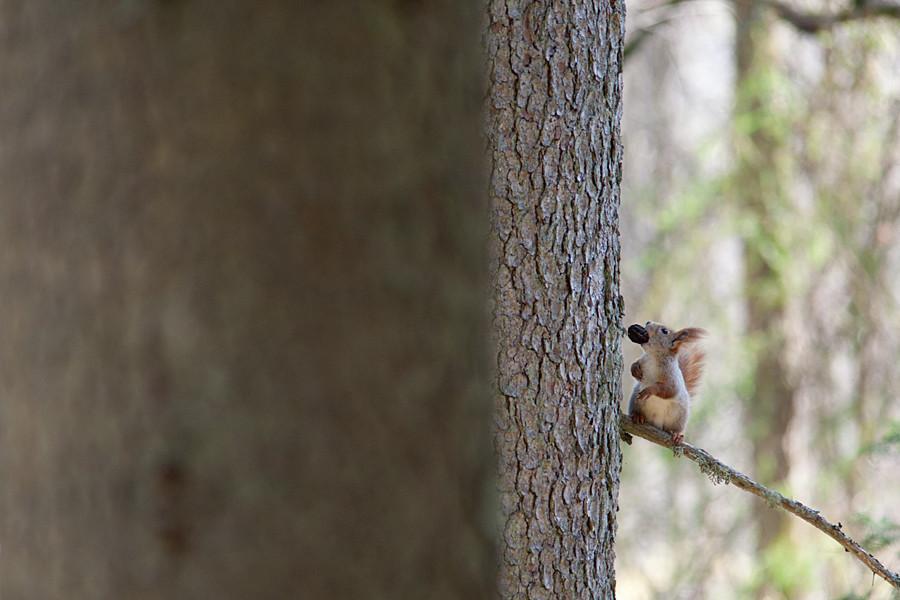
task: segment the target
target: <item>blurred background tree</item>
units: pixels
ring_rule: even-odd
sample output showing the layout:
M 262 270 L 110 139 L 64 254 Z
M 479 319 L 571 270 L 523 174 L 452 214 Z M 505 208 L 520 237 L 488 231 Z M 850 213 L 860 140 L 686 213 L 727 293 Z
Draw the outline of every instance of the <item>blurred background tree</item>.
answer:
M 858 539 L 868 541 L 895 570 L 899 563 L 900 486 L 883 484 L 899 468 L 898 431 L 900 382 L 891 363 L 900 346 L 898 288 L 890 276 L 898 268 L 900 201 L 898 118 L 900 111 L 900 26 L 889 5 L 819 3 L 793 7 L 750 0 L 689 2 L 630 4 L 629 51 L 626 65 L 625 170 L 622 212 L 623 282 L 628 322 L 658 319 L 677 325 L 703 325 L 711 331 L 708 374 L 687 437 L 769 485 L 815 504 L 833 518 L 853 517 L 842 524 Z M 638 505 L 621 513 L 617 565 L 623 598 L 889 598 L 892 590 L 810 528 L 730 489 L 712 488 L 664 450 L 638 445 L 625 454 L 622 495 Z M 660 481 L 656 494 L 637 493 L 649 481 Z M 626 363 L 638 352 L 627 346 Z
M 487 231 L 479 137 L 482 63 L 478 37 L 482 6 L 474 2 L 290 2 L 286 0 L 68 3 L 0 1 L 1 179 L 0 218 L 3 334 L 0 340 L 0 597 L 8 600 L 386 598 L 493 598 L 494 557 L 485 235 Z

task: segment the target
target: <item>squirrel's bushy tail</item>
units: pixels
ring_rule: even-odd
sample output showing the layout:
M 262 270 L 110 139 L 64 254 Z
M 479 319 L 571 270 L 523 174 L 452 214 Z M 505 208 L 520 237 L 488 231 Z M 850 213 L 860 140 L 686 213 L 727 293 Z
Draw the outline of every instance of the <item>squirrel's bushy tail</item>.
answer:
M 689 394 L 693 397 L 700 386 L 700 382 L 703 374 L 705 361 L 705 354 L 702 349 L 695 347 L 681 349 L 678 355 L 678 362 Z

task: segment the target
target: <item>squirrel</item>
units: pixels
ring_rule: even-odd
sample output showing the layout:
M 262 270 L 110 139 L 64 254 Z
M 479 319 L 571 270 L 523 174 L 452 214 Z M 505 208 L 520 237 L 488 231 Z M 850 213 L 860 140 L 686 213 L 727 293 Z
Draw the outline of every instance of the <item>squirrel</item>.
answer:
M 637 324 L 631 325 L 627 331 L 629 340 L 642 346 L 643 354 L 629 369 L 636 382 L 629 401 L 628 412 L 635 423 L 647 422 L 671 434 L 673 443 L 680 444 L 683 440 L 690 409 L 690 401 L 698 389 L 704 366 L 705 353 L 693 344 L 707 334 L 705 330 L 694 327 L 674 331 L 660 324 L 649 321 L 643 327 Z

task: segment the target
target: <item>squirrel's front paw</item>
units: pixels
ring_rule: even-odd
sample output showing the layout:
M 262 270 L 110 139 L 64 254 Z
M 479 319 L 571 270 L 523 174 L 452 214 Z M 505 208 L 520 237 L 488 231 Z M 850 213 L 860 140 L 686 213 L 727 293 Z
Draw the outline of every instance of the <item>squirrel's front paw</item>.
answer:
M 644 388 L 638 392 L 636 397 L 635 402 L 641 402 L 652 396 L 650 388 Z
M 633 422 L 637 424 L 642 424 L 645 422 L 645 418 L 643 414 L 639 413 L 636 413 L 631 416 Z
M 684 438 L 684 434 L 682 433 L 673 433 L 672 435 L 672 439 L 673 445 L 678 445 L 682 443 Z

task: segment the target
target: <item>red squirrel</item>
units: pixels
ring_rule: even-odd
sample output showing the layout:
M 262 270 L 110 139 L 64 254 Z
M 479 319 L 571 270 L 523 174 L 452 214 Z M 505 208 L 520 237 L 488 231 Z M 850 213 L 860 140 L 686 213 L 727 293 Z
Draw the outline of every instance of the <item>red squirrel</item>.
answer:
M 692 327 L 674 331 L 660 324 L 649 321 L 643 327 L 637 324 L 631 325 L 627 331 L 630 340 L 642 346 L 643 355 L 631 365 L 631 374 L 637 380 L 628 405 L 628 413 L 637 424 L 647 422 L 672 434 L 673 444 L 682 443 L 689 414 L 691 399 L 698 389 L 704 366 L 705 354 L 694 344 L 707 333 L 703 329 Z

